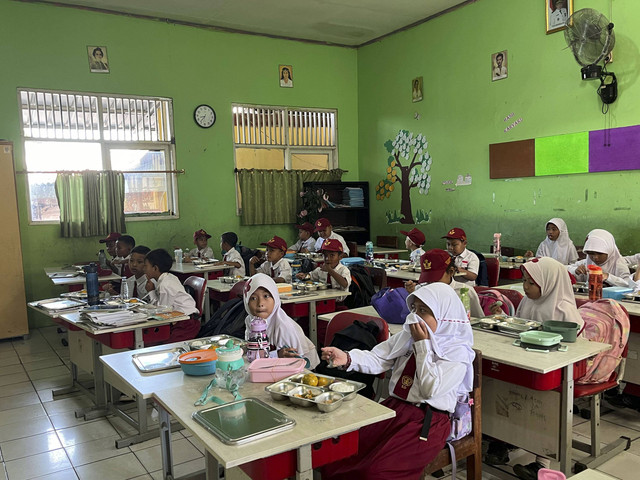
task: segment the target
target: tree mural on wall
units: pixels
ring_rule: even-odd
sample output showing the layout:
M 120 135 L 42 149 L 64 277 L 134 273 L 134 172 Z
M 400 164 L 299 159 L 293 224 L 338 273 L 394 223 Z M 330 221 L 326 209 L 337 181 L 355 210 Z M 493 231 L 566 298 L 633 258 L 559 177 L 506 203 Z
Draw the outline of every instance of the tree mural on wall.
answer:
M 414 224 L 411 202 L 410 190 L 417 187 L 421 195 L 428 194 L 431 182 L 430 170 L 432 161 L 427 149 L 428 145 L 426 138 L 423 134 L 415 135 L 407 130 L 400 130 L 394 140 L 389 140 L 384 144 L 389 154 L 387 162 L 386 176 L 376 184 L 376 200 L 383 200 L 390 197 L 396 189 L 396 184 L 400 185 L 401 194 L 400 223 L 407 224 Z

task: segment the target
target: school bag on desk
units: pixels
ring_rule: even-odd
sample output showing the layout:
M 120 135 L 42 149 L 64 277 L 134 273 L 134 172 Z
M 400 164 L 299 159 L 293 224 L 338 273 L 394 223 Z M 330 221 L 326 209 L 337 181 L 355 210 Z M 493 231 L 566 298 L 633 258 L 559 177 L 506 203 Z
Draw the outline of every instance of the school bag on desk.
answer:
M 209 337 L 215 335 L 226 334 L 241 339 L 245 339 L 245 319 L 247 315 L 242 298 L 235 298 L 224 303 L 210 318 L 201 328 L 196 338 Z
M 343 303 L 350 309 L 371 305 L 371 298 L 375 293 L 375 289 L 373 283 L 369 274 L 365 267 L 361 265 L 354 265 L 349 267 L 351 274 L 352 281 L 349 290 L 352 293 L 346 297 Z
M 371 304 L 379 315 L 388 323 L 397 324 L 403 324 L 406 318 L 409 313 L 409 309 L 406 304 L 406 300 L 408 293 L 405 288 L 397 288 L 393 289 L 386 286 L 374 294 L 371 299 Z
M 587 372 L 575 382 L 579 384 L 589 384 L 600 383 L 608 381 L 611 375 L 621 362 L 623 352 L 628 342 L 630 327 L 629 315 L 619 303 L 612 299 L 603 299 L 593 302 L 588 302 L 577 308 L 585 324 L 579 335 L 588 340 L 613 345 L 610 350 L 602 352 L 587 360 Z

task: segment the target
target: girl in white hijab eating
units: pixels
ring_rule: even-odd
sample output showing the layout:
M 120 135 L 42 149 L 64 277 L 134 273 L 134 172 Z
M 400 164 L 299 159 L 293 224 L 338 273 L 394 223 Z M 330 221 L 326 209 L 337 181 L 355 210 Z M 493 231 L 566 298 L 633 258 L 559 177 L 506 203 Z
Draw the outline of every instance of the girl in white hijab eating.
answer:
M 465 310 L 457 294 L 450 286 L 443 283 L 433 283 L 418 289 L 405 299 L 410 312 L 405 321 L 402 331 L 374 347 L 372 351 L 352 350 L 345 352 L 334 347 L 322 348 L 322 358 L 343 369 L 377 375 L 392 368 L 388 397 L 382 404 L 397 411 L 394 418 L 361 428 L 358 455 L 331 464 L 323 469 L 323 477 L 334 479 L 420 479 L 424 468 L 444 446 L 451 429 L 449 413 L 454 411 L 458 397 L 471 391 L 473 386 L 473 335 Z
M 578 260 L 578 254 L 573 242 L 569 236 L 568 230 L 566 224 L 562 218 L 552 218 L 546 224 L 546 229 L 547 237 L 540 243 L 535 256 L 539 258 L 544 257 L 551 257 L 563 264 L 568 265 Z M 533 252 L 526 252 L 531 255 L 525 256 L 533 256 Z
M 621 255 L 618 249 L 614 238 L 612 234 L 605 230 L 599 229 L 593 229 L 588 235 L 583 250 L 587 255 L 587 259 L 579 261 L 568 267 L 569 272 L 575 275 L 578 281 L 585 282 L 588 280 L 588 270 L 587 265 L 596 265 L 602 268 L 604 283 L 610 286 L 628 286 L 630 277 L 630 272 L 628 267 Z
M 266 332 L 271 345 L 270 357 L 302 357 L 308 361 L 308 368 L 313 369 L 318 365 L 319 359 L 315 346 L 304 334 L 301 327 L 282 310 L 277 286 L 272 278 L 262 273 L 258 273 L 250 278 L 246 283 L 243 296 L 245 308 L 249 313 L 245 320 L 246 329 L 244 338 L 248 340 L 251 329 L 251 321 L 253 317 L 259 317 L 265 320 L 267 324 Z

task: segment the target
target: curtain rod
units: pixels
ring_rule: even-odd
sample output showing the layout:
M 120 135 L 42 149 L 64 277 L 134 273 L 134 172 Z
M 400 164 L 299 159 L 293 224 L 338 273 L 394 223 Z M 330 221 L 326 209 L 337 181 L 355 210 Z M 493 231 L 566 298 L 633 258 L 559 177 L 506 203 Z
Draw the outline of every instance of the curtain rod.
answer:
M 256 171 L 275 172 L 282 173 L 296 171 L 301 171 L 313 173 L 321 173 L 332 172 L 337 170 L 341 170 L 344 173 L 348 173 L 348 170 L 335 169 L 324 170 L 324 169 L 303 170 L 299 170 L 291 169 L 293 170 L 277 169 L 257 169 L 253 168 L 249 169 L 242 169 L 234 168 L 234 173 L 238 173 L 244 171 L 249 171 L 253 172 Z
M 89 173 L 93 172 L 97 173 L 104 172 L 114 172 L 126 174 L 143 173 L 169 173 L 184 174 L 186 170 L 182 169 L 177 170 L 140 170 L 132 171 L 110 170 L 74 170 L 52 171 L 24 171 L 26 170 L 17 171 L 16 174 L 54 174 L 71 173 L 75 174 L 82 173 Z

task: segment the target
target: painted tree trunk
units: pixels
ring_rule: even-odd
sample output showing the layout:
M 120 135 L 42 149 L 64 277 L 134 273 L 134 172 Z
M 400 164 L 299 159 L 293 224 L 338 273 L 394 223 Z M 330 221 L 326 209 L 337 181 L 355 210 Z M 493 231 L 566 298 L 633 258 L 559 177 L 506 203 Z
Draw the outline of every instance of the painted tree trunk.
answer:
M 399 180 L 401 185 L 401 206 L 400 211 L 404 218 L 400 220 L 402 224 L 413 224 L 414 220 L 412 214 L 412 208 L 411 203 L 410 192 L 409 167 L 401 167 L 402 174 L 402 178 Z

